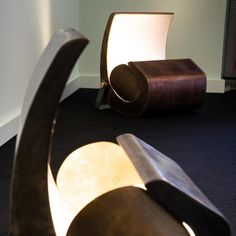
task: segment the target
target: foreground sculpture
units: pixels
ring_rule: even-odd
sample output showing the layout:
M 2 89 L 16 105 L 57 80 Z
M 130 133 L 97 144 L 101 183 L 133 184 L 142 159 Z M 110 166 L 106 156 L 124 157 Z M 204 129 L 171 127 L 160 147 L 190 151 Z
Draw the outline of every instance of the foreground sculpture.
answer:
M 49 188 L 50 174 L 50 170 L 48 166 L 50 162 L 50 147 L 53 135 L 53 130 L 55 123 L 55 118 L 58 105 L 61 95 L 73 67 L 84 48 L 89 41 L 76 31 L 72 30 L 62 30 L 56 33 L 52 38 L 43 53 L 38 63 L 28 86 L 21 112 L 19 129 L 17 137 L 16 150 L 12 178 L 11 203 L 11 235 L 55 235 L 49 200 Z
M 11 206 L 11 235 L 25 236 L 30 235 L 150 235 L 190 235 L 185 225 L 190 225 L 196 235 L 230 235 L 230 230 L 226 220 L 176 163 L 141 140 L 130 134 L 121 135 L 117 138 L 118 144 L 107 142 L 101 142 L 90 144 L 80 148 L 66 158 L 57 175 L 57 185 L 50 171 L 50 146 L 52 142 L 58 104 L 64 87 L 71 71 L 76 61 L 89 41 L 73 29 L 60 31 L 53 36 L 39 61 L 29 85 L 23 105 L 20 127 L 17 139 L 16 149 L 12 179 Z

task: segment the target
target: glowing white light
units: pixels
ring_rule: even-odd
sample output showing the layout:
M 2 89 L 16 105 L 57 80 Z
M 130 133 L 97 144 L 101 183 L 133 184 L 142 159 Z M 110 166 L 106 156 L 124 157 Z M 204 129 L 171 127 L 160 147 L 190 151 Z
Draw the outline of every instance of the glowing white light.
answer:
M 145 185 L 143 184 L 136 184 L 132 186 L 139 188 L 140 188 L 146 191 L 147 189 Z
M 48 166 L 48 183 L 49 199 L 52 218 L 55 231 L 57 236 L 65 236 L 70 224 L 78 212 L 77 209 L 73 208 L 64 198 L 60 193 L 58 190 L 51 172 L 50 166 Z
M 85 206 L 99 196 L 110 191 L 121 187 L 130 186 L 144 186 L 143 182 L 137 172 L 130 160 L 122 148 L 116 144 L 108 142 L 98 142 L 96 143 L 88 144 L 76 150 L 67 157 L 59 169 L 57 177 L 57 185 L 59 190 L 67 201 L 76 208 L 79 213 Z
M 170 23 L 172 18 L 172 14 L 118 14 L 114 16 L 109 34 L 107 49 L 107 65 L 108 79 L 111 72 L 114 67 L 120 64 L 126 64 L 130 61 L 160 60 L 165 58 L 165 52 L 167 35 Z
M 183 225 L 186 229 L 190 235 L 191 236 L 195 236 L 195 234 L 191 228 L 186 222 L 182 222 Z
M 68 229 L 75 216 L 89 203 L 99 196 L 109 191 L 126 186 L 134 186 L 146 189 L 139 175 L 128 157 L 122 148 L 116 144 L 108 142 L 98 142 L 96 143 L 88 144 L 72 152 L 65 160 L 58 171 L 57 180 L 57 186 L 51 172 L 50 166 L 48 166 L 48 178 L 49 198 L 52 217 L 55 230 L 57 236 L 65 236 Z

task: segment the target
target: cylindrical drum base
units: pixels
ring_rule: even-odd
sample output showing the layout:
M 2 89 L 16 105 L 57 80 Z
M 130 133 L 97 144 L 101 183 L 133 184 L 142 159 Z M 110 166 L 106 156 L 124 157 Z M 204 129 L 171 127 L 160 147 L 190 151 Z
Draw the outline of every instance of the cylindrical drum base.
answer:
M 189 110 L 195 109 L 200 106 L 203 102 L 204 95 L 206 91 L 206 74 L 190 59 L 177 59 L 173 60 L 145 61 L 133 62 L 129 62 L 128 65 L 120 65 L 114 68 L 110 77 L 110 84 L 111 88 L 108 97 L 108 102 L 112 109 L 122 114 L 139 116 L 144 114 L 151 113 L 174 111 Z

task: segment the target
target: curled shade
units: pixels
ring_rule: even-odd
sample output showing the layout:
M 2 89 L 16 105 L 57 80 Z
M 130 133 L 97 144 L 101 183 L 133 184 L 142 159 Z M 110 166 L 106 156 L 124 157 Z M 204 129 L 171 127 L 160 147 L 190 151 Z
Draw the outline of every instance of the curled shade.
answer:
M 101 81 L 107 83 L 109 80 L 111 72 L 117 65 L 126 64 L 130 61 L 158 60 L 165 59 L 166 42 L 168 31 L 173 15 L 173 13 L 135 12 L 117 12 L 111 14 L 107 23 L 102 44 L 101 59 Z
M 135 12 L 116 12 L 111 14 L 108 20 L 104 34 L 102 45 L 100 66 L 101 80 L 101 88 L 98 93 L 95 106 L 100 109 L 109 107 L 122 115 L 131 116 L 136 116 L 147 115 L 163 112 L 190 110 L 198 108 L 203 102 L 204 95 L 206 90 L 206 75 L 190 58 L 165 60 L 165 55 L 167 36 L 173 13 Z
M 126 64 L 130 61 L 157 60 L 161 60 L 165 59 L 166 41 L 169 28 L 173 15 L 173 13 L 145 12 L 114 12 L 109 16 L 104 33 L 101 50 L 100 67 L 101 84 L 100 85 L 101 89 L 98 94 L 95 104 L 98 109 L 108 108 L 106 99 L 107 93 L 106 86 L 112 86 L 110 79 L 110 74 L 115 67 L 121 64 Z

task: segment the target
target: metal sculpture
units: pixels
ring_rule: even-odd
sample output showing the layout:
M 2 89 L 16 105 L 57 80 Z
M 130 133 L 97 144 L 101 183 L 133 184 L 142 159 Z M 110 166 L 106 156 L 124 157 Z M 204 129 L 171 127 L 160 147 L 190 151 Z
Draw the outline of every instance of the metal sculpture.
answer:
M 58 32 L 53 36 L 41 57 L 36 67 L 28 88 L 23 105 L 20 121 L 20 125 L 17 140 L 12 178 L 11 197 L 11 223 L 10 230 L 11 235 L 41 235 L 55 235 L 50 208 L 48 188 L 48 164 L 50 161 L 50 147 L 52 139 L 58 105 L 61 95 L 73 67 L 81 53 L 89 41 L 76 31 L 72 29 L 67 30 L 62 30 Z
M 223 216 L 194 184 L 179 166 L 173 161 L 136 137 L 130 134 L 124 134 L 117 138 L 119 145 L 107 142 L 89 144 L 88 146 L 79 148 L 78 151 L 94 149 L 95 157 L 91 158 L 91 152 L 81 156 L 76 153 L 75 158 L 68 157 L 62 165 L 58 174 L 58 181 L 57 186 L 50 171 L 50 148 L 52 141 L 58 104 L 64 87 L 74 64 L 89 41 L 73 29 L 60 31 L 54 35 L 44 52 L 36 68 L 26 94 L 22 110 L 20 128 L 17 139 L 16 149 L 12 179 L 11 206 L 11 226 L 10 231 L 11 236 L 46 235 L 143 235 L 166 235 L 186 236 L 190 234 L 183 224 L 189 224 L 197 235 L 230 235 L 230 229 L 227 222 Z M 117 180 L 108 187 L 101 188 L 93 198 L 79 206 L 82 201 L 75 199 L 84 195 L 92 180 L 102 177 L 104 184 L 112 179 L 108 173 L 116 175 Z M 67 171 L 81 185 L 83 178 L 87 182 L 83 190 L 79 189 L 74 185 L 72 189 L 74 196 L 70 195 L 64 186 L 70 185 L 72 181 L 63 175 Z M 107 164 L 106 159 L 108 157 L 110 166 L 99 169 L 96 163 Z M 98 177 L 92 176 L 93 172 L 86 172 L 88 167 L 97 170 Z M 142 189 L 138 186 L 131 186 L 137 184 L 142 184 Z
M 121 114 L 129 116 L 138 116 L 163 112 L 189 110 L 195 109 L 203 103 L 204 95 L 206 91 L 206 75 L 191 59 L 184 59 L 166 60 L 165 55 L 166 43 L 168 31 L 174 13 L 122 12 L 111 13 L 104 34 L 101 52 L 101 60 L 100 64 L 101 82 L 95 105 L 98 109 L 111 108 Z

